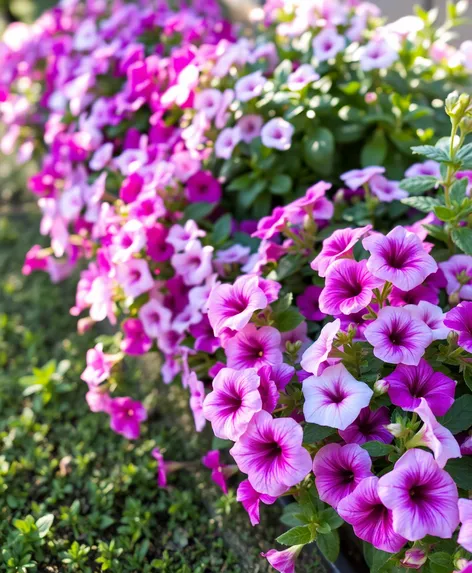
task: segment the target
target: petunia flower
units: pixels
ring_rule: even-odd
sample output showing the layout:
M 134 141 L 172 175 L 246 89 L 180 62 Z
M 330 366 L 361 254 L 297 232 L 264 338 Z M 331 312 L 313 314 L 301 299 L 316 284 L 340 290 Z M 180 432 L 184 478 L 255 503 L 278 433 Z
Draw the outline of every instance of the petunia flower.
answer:
M 154 282 L 147 261 L 143 259 L 132 259 L 122 264 L 117 267 L 117 278 L 124 291 L 125 295 L 135 299 L 144 293 L 152 289 Z
M 304 479 L 311 470 L 311 457 L 307 450 L 302 446 L 303 436 L 303 431 L 300 425 L 291 418 L 279 418 L 275 419 L 268 413 L 262 410 L 253 417 L 246 431 L 239 439 L 230 451 L 240 470 L 248 475 L 248 480 L 256 491 L 273 496 L 278 496 L 285 492 L 292 486 Z
M 444 274 L 447 282 L 446 290 L 448 295 L 457 294 L 461 299 L 472 300 L 472 256 L 462 254 L 452 256 L 449 260 L 439 263 L 439 267 Z
M 317 376 L 320 372 L 322 365 L 327 359 L 333 347 L 333 343 L 340 329 L 341 320 L 337 319 L 323 327 L 316 341 L 304 352 L 300 363 L 303 369 L 304 370 Z
M 295 563 L 304 545 L 293 545 L 287 549 L 280 551 L 272 549 L 265 553 L 261 553 L 261 556 L 265 557 L 271 566 L 280 573 L 295 573 Z
M 218 438 L 236 441 L 246 430 L 251 419 L 263 407 L 259 391 L 260 379 L 254 369 L 247 369 L 239 371 L 224 367 L 216 376 L 213 381 L 213 391 L 208 394 L 203 403 L 203 411 L 205 418 L 211 422 L 213 432 Z
M 120 347 L 122 351 L 129 355 L 141 355 L 147 353 L 152 346 L 152 340 L 147 335 L 144 330 L 143 324 L 140 319 L 130 318 L 123 322 L 122 327 L 124 333 L 124 337 L 121 343 Z
M 419 547 L 413 547 L 405 550 L 405 556 L 401 559 L 400 563 L 404 568 L 413 569 L 421 569 L 427 560 L 427 554 L 423 548 Z
M 431 329 L 422 321 L 412 317 L 408 311 L 399 307 L 384 307 L 379 313 L 377 318 L 365 328 L 364 335 L 368 342 L 374 347 L 373 352 L 376 357 L 386 362 L 394 364 L 417 365 L 429 345 L 433 339 Z
M 367 71 L 378 69 L 387 68 L 393 64 L 399 57 L 397 52 L 384 38 L 378 37 L 380 38 L 375 38 L 366 44 L 360 51 L 360 66 L 362 70 Z
M 342 259 L 333 262 L 326 273 L 326 277 L 325 286 L 320 296 L 319 303 L 321 312 L 329 315 L 350 314 L 358 312 L 367 307 L 371 302 L 373 295 L 373 289 L 381 287 L 383 282 L 371 274 L 367 268 L 367 264 L 365 260 L 358 262 L 351 259 Z
M 151 338 L 156 338 L 162 333 L 170 330 L 171 325 L 172 313 L 169 309 L 156 299 L 151 299 L 139 309 L 138 315 L 143 325 L 143 328 L 146 334 Z
M 190 399 L 189 403 L 194 419 L 196 431 L 201 432 L 206 424 L 206 420 L 203 413 L 203 406 L 205 395 L 204 383 L 199 380 L 194 372 L 191 372 L 188 378 L 188 385 L 190 392 Z
M 388 383 L 388 393 L 392 403 L 406 411 L 414 411 L 420 404 L 420 400 L 424 398 L 435 416 L 443 416 L 453 404 L 456 382 L 441 372 L 435 372 L 428 362 L 421 358 L 417 366 L 399 364 L 391 374 L 387 375 L 385 379 Z
M 167 485 L 167 479 L 166 464 L 162 452 L 157 447 L 152 450 L 151 454 L 153 458 L 157 461 L 157 483 L 160 488 L 165 488 Z
M 215 142 L 214 148 L 216 157 L 224 159 L 229 159 L 232 155 L 234 149 L 241 140 L 241 134 L 238 127 L 227 127 L 220 132 Z
M 436 161 L 430 160 L 420 163 L 416 163 L 410 166 L 405 172 L 405 177 L 430 176 L 440 178 L 440 165 Z
M 407 448 L 422 446 L 427 447 L 432 450 L 436 461 L 442 469 L 450 458 L 461 458 L 460 446 L 450 431 L 438 422 L 425 399 L 421 397 L 420 405 L 415 408 L 414 412 L 419 415 L 424 424 L 413 438 L 407 444 Z
M 87 365 L 80 378 L 90 386 L 98 386 L 110 376 L 111 369 L 114 363 L 113 357 L 104 353 L 103 350 L 103 344 L 99 343 L 93 348 L 88 350 L 86 354 L 86 363 Z
M 171 257 L 171 263 L 176 272 L 182 277 L 186 285 L 190 286 L 199 285 L 209 276 L 212 274 L 212 265 L 213 247 L 208 245 L 203 247 L 199 240 L 193 240 L 186 245 L 184 252 L 175 254 Z
M 450 310 L 446 315 L 444 322 L 445 326 L 459 333 L 458 344 L 468 352 L 472 352 L 472 302 L 462 302 L 456 307 Z
M 184 251 L 188 243 L 206 235 L 205 231 L 200 230 L 194 220 L 188 220 L 183 227 L 180 225 L 173 225 L 170 229 L 166 241 L 173 246 L 176 252 L 180 252 Z
M 237 123 L 241 136 L 242 141 L 249 144 L 253 140 L 260 135 L 263 123 L 263 119 L 261 116 L 254 114 L 248 114 L 241 117 Z
M 292 136 L 294 132 L 294 128 L 292 124 L 282 118 L 273 118 L 264 125 L 261 130 L 261 137 L 262 143 L 265 147 L 277 149 L 283 151 L 288 150 L 291 146 Z
M 458 505 L 460 520 L 462 524 L 459 533 L 458 537 L 457 542 L 464 547 L 467 551 L 472 552 L 472 500 L 463 498 L 458 500 Z
M 395 286 L 404 291 L 409 291 L 422 283 L 427 277 L 438 269 L 436 262 L 426 251 L 420 239 L 413 233 L 406 231 L 402 226 L 397 226 L 385 236 L 377 233 L 363 239 L 362 243 L 365 249 L 371 253 L 367 263 L 367 267 L 373 275 L 383 280 L 391 282 Z
M 313 461 L 313 471 L 315 475 L 315 483 L 321 500 L 327 503 L 336 509 L 341 501 L 355 490 L 363 479 L 371 476 L 371 459 L 367 451 L 363 449 L 357 444 L 347 444 L 343 446 L 333 443 L 322 447 L 317 453 Z
M 204 455 L 201 460 L 204 465 L 211 470 L 211 478 L 214 483 L 220 487 L 224 494 L 228 494 L 227 478 L 235 472 L 233 471 L 238 469 L 234 466 L 228 466 L 221 462 L 220 457 L 220 450 L 211 450 Z
M 328 269 L 334 261 L 345 258 L 352 259 L 354 248 L 358 241 L 372 229 L 371 224 L 364 227 L 353 229 L 351 228 L 339 229 L 333 232 L 330 237 L 324 240 L 321 252 L 317 256 L 311 263 L 311 268 L 317 271 L 321 277 L 325 277 Z
M 262 409 L 270 413 L 275 409 L 279 400 L 280 396 L 279 390 L 276 382 L 273 378 L 273 370 L 271 366 L 263 366 L 257 371 L 260 378 L 259 392 L 262 402 Z M 279 366 L 286 366 L 288 365 L 282 364 Z
M 400 184 L 399 181 L 393 181 L 389 180 L 382 175 L 375 175 L 370 181 L 369 185 L 373 195 L 375 195 L 381 202 L 388 203 L 392 202 L 394 200 L 400 200 L 408 197 L 408 192 L 400 188 Z
M 208 171 L 199 171 L 187 179 L 186 186 L 186 195 L 189 202 L 200 202 L 217 203 L 221 198 L 221 186 L 218 180 Z
M 267 80 L 263 75 L 261 69 L 256 71 L 238 79 L 235 85 L 235 93 L 238 100 L 242 102 L 246 102 L 261 95 Z
M 277 497 L 271 496 L 257 492 L 252 486 L 247 478 L 239 484 L 236 497 L 237 501 L 241 503 L 248 514 L 252 527 L 260 523 L 260 502 L 270 505 L 274 503 L 277 499 Z
M 135 401 L 128 397 L 119 397 L 110 399 L 108 408 L 108 412 L 110 416 L 110 426 L 113 431 L 129 439 L 137 439 L 140 435 L 140 422 L 147 420 L 147 412 L 141 402 Z
M 352 190 L 356 190 L 362 187 L 370 181 L 374 176 L 383 174 L 385 171 L 384 167 L 375 166 L 371 166 L 363 169 L 356 169 L 346 172 L 340 176 L 341 179 L 348 188 Z
M 344 430 L 355 420 L 363 408 L 369 405 L 373 392 L 365 383 L 356 380 L 347 370 L 342 363 L 326 368 L 320 376 L 312 376 L 303 381 L 303 394 L 305 399 L 303 410 L 306 421 L 312 423 Z
M 298 91 L 302 89 L 307 85 L 319 79 L 319 75 L 310 64 L 302 64 L 293 72 L 288 76 L 287 81 L 287 86 L 290 91 Z
M 267 298 L 263 291 L 259 286 L 259 279 L 256 275 L 251 276 L 243 275 L 238 278 L 233 284 L 221 284 L 214 287 L 210 294 L 208 308 L 208 317 L 213 328 L 215 335 L 218 336 L 226 329 L 230 329 L 236 331 L 243 329 L 249 322 L 252 316 L 255 311 L 265 309 L 267 305 Z
M 317 34 L 313 40 L 312 44 L 314 55 L 320 63 L 333 58 L 345 48 L 346 42 L 345 38 L 337 33 L 335 28 L 325 28 Z
M 390 415 L 387 407 L 383 406 L 376 410 L 372 410 L 367 407 L 363 408 L 355 420 L 344 430 L 339 431 L 340 435 L 346 443 L 356 443 L 360 445 L 370 441 L 378 441 L 389 444 L 393 439 L 393 435 L 385 428 L 390 422 Z
M 378 478 L 374 476 L 363 479 L 355 490 L 349 495 L 340 501 L 337 507 L 338 514 L 347 522 L 351 524 L 357 537 L 373 545 L 377 549 L 391 553 L 397 553 L 403 547 L 407 540 L 393 530 L 392 512 L 382 502 L 378 494 Z
M 393 521 L 393 528 L 396 533 L 411 541 L 419 540 L 428 535 L 447 539 L 451 538 L 459 522 L 458 501 L 458 495 L 457 488 L 451 476 L 445 471 L 441 469 L 430 453 L 419 449 L 410 449 L 395 464 L 394 469 L 380 478 L 378 489 L 380 500 L 392 511 Z
M 266 326 L 258 329 L 252 324 L 248 324 L 232 338 L 227 343 L 225 347 L 228 367 L 238 370 L 246 368 L 253 368 L 257 369 L 265 365 L 277 365 L 283 362 L 282 350 L 280 350 L 281 340 L 281 336 L 278 330 L 272 327 Z
M 307 320 L 314 321 L 322 321 L 326 315 L 319 308 L 319 296 L 323 289 L 319 286 L 311 285 L 305 289 L 303 293 L 297 296 L 296 301 L 296 305 L 300 312 Z

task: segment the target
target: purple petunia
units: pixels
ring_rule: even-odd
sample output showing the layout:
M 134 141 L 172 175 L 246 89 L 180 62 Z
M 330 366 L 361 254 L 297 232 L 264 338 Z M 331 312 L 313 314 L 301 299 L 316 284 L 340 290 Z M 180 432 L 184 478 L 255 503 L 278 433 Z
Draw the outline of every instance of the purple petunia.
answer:
M 384 406 L 374 411 L 367 407 L 362 409 L 356 419 L 344 430 L 339 431 L 340 435 L 346 443 L 356 443 L 360 445 L 370 441 L 378 441 L 386 443 L 390 443 L 393 439 L 392 434 L 385 428 L 390 422 L 390 418 L 388 408 Z
M 472 302 L 463 302 L 448 312 L 444 320 L 444 325 L 459 333 L 458 342 L 459 346 L 472 353 Z

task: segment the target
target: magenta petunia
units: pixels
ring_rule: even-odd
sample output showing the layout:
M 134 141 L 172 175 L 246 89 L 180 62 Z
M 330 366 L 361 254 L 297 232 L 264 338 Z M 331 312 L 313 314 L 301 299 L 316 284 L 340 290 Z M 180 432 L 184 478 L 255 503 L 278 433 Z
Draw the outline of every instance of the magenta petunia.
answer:
M 280 573 L 295 573 L 295 567 L 296 561 L 304 545 L 295 545 L 284 550 L 280 551 L 272 549 L 265 553 L 261 553 L 262 556 L 266 558 L 269 563 L 274 569 Z
M 333 443 L 322 447 L 317 453 L 313 461 L 313 471 L 315 475 L 315 482 L 321 500 L 332 506 L 336 509 L 341 500 L 353 492 L 363 479 L 372 476 L 371 467 L 371 459 L 367 451 L 362 448 L 357 444 L 347 444 L 343 446 Z
M 472 353 L 472 302 L 462 302 L 456 307 L 450 310 L 446 315 L 444 321 L 444 325 L 459 333 L 458 342 L 459 346 Z
M 333 262 L 342 258 L 353 258 L 353 250 L 358 241 L 372 229 L 371 224 L 364 227 L 353 229 L 351 228 L 339 229 L 333 232 L 330 237 L 324 240 L 321 252 L 317 256 L 311 264 L 311 268 L 317 271 L 321 277 L 325 277 L 328 269 Z
M 227 478 L 230 474 L 225 470 L 230 470 L 231 474 L 231 468 L 222 463 L 220 459 L 220 450 L 211 450 L 205 454 L 202 458 L 202 462 L 207 468 L 211 469 L 211 478 L 214 483 L 220 487 L 224 494 L 228 494 Z
M 406 231 L 402 226 L 397 226 L 385 236 L 377 233 L 363 239 L 363 247 L 371 253 L 366 265 L 371 273 L 382 280 L 388 281 L 403 291 L 409 291 L 422 283 L 427 276 L 437 271 L 437 265 L 433 258 L 427 253 L 421 240 L 413 233 Z
M 302 294 L 298 295 L 296 301 L 297 307 L 302 315 L 307 319 L 311 321 L 320 321 L 324 319 L 325 315 L 319 308 L 319 296 L 323 289 L 319 286 L 309 285 Z
M 339 431 L 340 435 L 346 443 L 356 443 L 360 445 L 370 441 L 378 441 L 386 443 L 391 443 L 393 439 L 392 434 L 385 428 L 390 422 L 390 418 L 388 408 L 384 406 L 372 411 L 369 407 L 363 408 L 356 419 L 344 430 Z
M 284 207 L 276 207 L 270 215 L 261 218 L 258 224 L 256 231 L 252 233 L 252 237 L 254 237 L 266 240 L 281 232 L 283 228 L 287 225 L 289 218 L 287 211 Z
M 407 541 L 404 537 L 394 532 L 393 527 L 392 513 L 381 501 L 378 494 L 378 478 L 373 476 L 363 479 L 355 490 L 341 501 L 337 507 L 338 514 L 352 526 L 357 537 L 372 544 L 377 549 L 391 553 L 397 553 Z
M 370 181 L 369 185 L 373 195 L 374 195 L 381 201 L 388 204 L 394 200 L 400 200 L 408 197 L 408 192 L 400 188 L 400 181 L 393 181 L 389 180 L 382 175 L 375 175 Z
M 340 329 L 341 320 L 337 319 L 323 327 L 317 339 L 304 353 L 301 360 L 301 365 L 304 370 L 316 376 L 319 374 L 322 365 L 328 358 L 329 354 L 333 347 L 333 343 Z
M 321 311 L 326 314 L 332 315 L 356 313 L 365 308 L 370 304 L 373 296 L 373 289 L 381 287 L 383 282 L 374 276 L 368 271 L 365 260 L 358 262 L 351 259 L 344 259 L 333 262 L 330 266 L 326 274 L 326 279 L 325 286 L 320 296 L 319 303 Z
M 125 295 L 134 299 L 153 288 L 154 282 L 147 261 L 143 259 L 132 259 L 122 264 L 117 267 L 117 277 Z
M 457 541 L 461 545 L 468 551 L 472 553 L 472 500 L 462 498 L 458 500 L 458 505 L 460 520 L 462 524 Z
M 293 222 L 302 222 L 307 213 L 316 220 L 331 220 L 334 212 L 334 206 L 332 202 L 325 197 L 326 191 L 330 189 L 332 185 L 324 181 L 323 180 L 308 188 L 303 196 L 286 206 L 287 211 L 294 216 Z
M 159 448 L 156 447 L 152 450 L 151 454 L 153 458 L 157 461 L 157 483 L 159 487 L 164 488 L 167 486 L 167 477 L 166 466 L 163 455 Z
M 123 322 L 122 327 L 124 333 L 124 337 L 120 346 L 121 350 L 127 354 L 132 355 L 142 355 L 149 351 L 152 346 L 152 341 L 145 332 L 142 321 L 135 318 L 129 318 Z
M 237 501 L 241 503 L 248 514 L 252 527 L 260 523 L 260 502 L 270 505 L 274 503 L 277 499 L 277 497 L 271 496 L 257 492 L 252 486 L 247 478 L 239 484 L 236 497 Z
M 228 367 L 238 370 L 248 368 L 253 368 L 257 369 L 265 365 L 277 365 L 283 363 L 283 355 L 280 349 L 281 343 L 281 336 L 279 331 L 273 327 L 265 326 L 258 329 L 252 324 L 248 324 L 232 338 L 228 341 L 225 347 Z
M 257 371 L 260 378 L 260 384 L 258 388 L 262 402 L 262 409 L 270 413 L 274 411 L 279 400 L 280 394 L 277 385 L 272 376 L 272 366 L 263 366 Z
M 312 423 L 344 430 L 355 420 L 363 408 L 369 405 L 373 392 L 366 384 L 355 379 L 347 370 L 343 364 L 327 367 L 320 376 L 312 376 L 303 381 L 303 393 L 305 400 L 303 410 L 306 421 Z
M 259 392 L 260 378 L 254 369 L 247 369 L 239 371 L 225 368 L 218 372 L 213 381 L 213 391 L 206 396 L 203 405 L 203 411 L 205 418 L 211 422 L 213 432 L 218 438 L 236 441 L 245 431 L 251 419 L 262 407 L 261 397 Z
M 419 540 L 428 535 L 447 539 L 451 538 L 459 522 L 458 501 L 458 495 L 457 488 L 451 476 L 445 471 L 441 469 L 430 453 L 419 449 L 410 449 L 395 464 L 394 469 L 380 478 L 378 490 L 381 501 L 392 511 L 393 519 L 393 528 L 396 533 L 411 541 Z
M 110 428 L 117 433 L 122 435 L 128 439 L 137 439 L 140 435 L 140 422 L 147 420 L 147 412 L 141 402 L 135 401 L 128 397 L 118 397 L 110 400 L 108 408 L 108 412 L 110 416 Z
M 424 398 L 435 415 L 443 416 L 453 404 L 456 382 L 441 372 L 435 372 L 426 360 L 421 359 L 417 366 L 399 364 L 392 373 L 384 377 L 388 383 L 388 393 L 392 403 L 406 411 L 414 411 L 420 404 L 420 399 Z
M 427 302 L 434 305 L 437 305 L 439 301 L 439 294 L 438 289 L 424 284 L 422 284 L 409 291 L 403 291 L 394 286 L 389 296 L 389 300 L 392 306 L 418 305 L 421 302 Z
M 412 317 L 408 311 L 400 307 L 385 307 L 379 313 L 377 319 L 368 325 L 364 332 L 365 338 L 374 348 L 374 355 L 385 362 L 396 364 L 417 365 L 427 348 L 433 340 L 431 329 L 422 321 Z
M 186 187 L 186 194 L 189 202 L 204 202 L 215 203 L 219 201 L 221 197 L 221 186 L 218 180 L 214 178 L 210 172 L 206 171 L 200 171 L 193 175 L 187 180 Z
M 285 492 L 292 486 L 304 479 L 311 470 L 311 457 L 307 450 L 302 446 L 303 436 L 302 427 L 294 420 L 290 418 L 281 418 L 273 419 L 270 414 L 262 410 L 253 417 L 246 432 L 239 439 L 230 451 L 240 470 L 248 475 L 249 481 L 257 492 L 274 496 L 278 496 Z
M 263 291 L 259 286 L 259 278 L 256 276 L 249 276 L 243 275 L 236 280 L 233 285 L 229 284 L 221 284 L 214 287 L 210 293 L 208 317 L 213 328 L 215 335 L 218 336 L 226 329 L 238 331 L 244 328 L 249 322 L 254 312 L 266 308 L 267 304 L 267 298 Z
M 112 356 L 108 355 L 103 352 L 103 344 L 99 343 L 93 348 L 88 350 L 86 356 L 86 363 L 87 365 L 80 378 L 90 386 L 98 386 L 109 377 L 114 361 Z
M 415 447 L 422 446 L 427 447 L 432 450 L 436 461 L 442 469 L 450 458 L 461 458 L 461 453 L 459 444 L 450 431 L 438 422 L 425 399 L 421 397 L 419 406 L 415 408 L 414 412 L 418 414 L 423 422 L 423 425 L 417 433 L 407 444 L 407 447 Z

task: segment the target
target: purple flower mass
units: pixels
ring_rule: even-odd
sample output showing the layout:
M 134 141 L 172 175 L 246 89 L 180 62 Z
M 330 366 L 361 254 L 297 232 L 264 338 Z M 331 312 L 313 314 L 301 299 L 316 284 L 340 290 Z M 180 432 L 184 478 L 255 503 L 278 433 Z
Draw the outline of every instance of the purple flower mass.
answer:
M 239 439 L 230 451 L 240 470 L 248 475 L 248 480 L 255 490 L 263 494 L 277 496 L 285 492 L 292 486 L 303 480 L 311 470 L 311 458 L 307 450 L 302 447 L 303 433 L 301 426 L 294 420 L 290 418 L 283 418 L 273 419 L 269 413 L 261 411 L 252 418 L 247 430 Z
M 317 453 L 313 461 L 313 470 L 316 486 L 321 500 L 336 508 L 343 499 L 353 492 L 363 479 L 371 476 L 371 459 L 368 453 L 357 444 L 342 445 L 334 443 L 322 447 Z
M 328 426 L 344 430 L 355 420 L 363 408 L 369 405 L 373 392 L 365 383 L 356 380 L 341 363 L 326 368 L 320 376 L 311 376 L 303 381 L 303 392 L 305 400 L 303 410 L 306 421 L 324 426 Z
M 374 355 L 385 362 L 396 364 L 417 365 L 429 345 L 433 339 L 431 330 L 423 321 L 413 318 L 408 311 L 402 308 L 385 307 L 379 313 L 377 319 L 367 326 L 364 332 L 365 338 L 374 348 Z
M 413 233 L 406 231 L 403 227 L 397 226 L 385 236 L 376 233 L 364 239 L 362 243 L 365 249 L 371 253 L 366 266 L 372 274 L 382 280 L 391 282 L 395 286 L 404 291 L 409 291 L 422 283 L 428 276 L 436 271 L 438 267 L 433 258 L 426 252 L 420 239 Z
M 417 449 L 410 449 L 396 463 L 393 470 L 380 478 L 378 490 L 380 499 L 384 505 L 392 511 L 393 519 L 393 530 L 412 542 L 421 539 L 427 535 L 435 536 L 447 539 L 451 537 L 459 522 L 458 501 L 457 487 L 449 474 L 440 468 L 430 453 Z

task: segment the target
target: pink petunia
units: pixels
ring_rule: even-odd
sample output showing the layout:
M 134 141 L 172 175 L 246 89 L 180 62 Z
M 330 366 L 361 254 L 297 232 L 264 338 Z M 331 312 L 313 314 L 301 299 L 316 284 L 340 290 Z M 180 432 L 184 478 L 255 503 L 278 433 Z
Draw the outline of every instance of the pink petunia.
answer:
M 363 479 L 371 476 L 371 459 L 367 451 L 363 449 L 357 444 L 349 444 L 342 446 L 336 442 L 322 447 L 317 453 L 313 461 L 313 472 L 315 476 L 315 483 L 321 500 L 327 503 L 336 509 L 341 501 L 355 490 Z
M 124 263 L 119 265 L 117 269 L 117 277 L 125 295 L 134 299 L 138 297 L 142 294 L 151 290 L 154 285 L 154 281 L 150 272 L 148 262 L 143 259 L 132 259 Z
M 404 291 L 408 291 L 419 285 L 431 274 L 437 271 L 437 265 L 433 258 L 427 253 L 420 239 L 413 233 L 406 231 L 402 226 L 397 226 L 385 236 L 377 233 L 363 239 L 363 247 L 371 253 L 367 263 L 367 267 L 373 275 L 383 280 L 391 282 L 395 286 Z
M 189 242 L 182 253 L 174 254 L 171 259 L 172 266 L 175 270 L 183 279 L 185 284 L 189 286 L 200 285 L 206 278 L 212 274 L 212 265 L 213 247 L 208 245 L 203 247 L 199 240 L 194 240 Z
M 462 302 L 456 307 L 450 310 L 446 315 L 444 322 L 445 326 L 455 331 L 459 334 L 458 340 L 458 344 L 468 352 L 472 352 L 472 302 Z
M 261 130 L 261 135 L 262 143 L 265 147 L 277 149 L 283 151 L 288 150 L 291 146 L 292 137 L 294 132 L 294 128 L 292 124 L 281 118 L 273 118 L 264 125 Z
M 349 314 L 356 313 L 367 307 L 371 302 L 373 295 L 373 289 L 382 287 L 383 282 L 371 274 L 367 268 L 367 264 L 365 260 L 358 262 L 351 259 L 342 259 L 333 262 L 327 271 L 325 285 L 319 299 L 320 309 L 323 313 L 330 315 Z
M 403 546 L 408 541 L 393 530 L 392 512 L 382 502 L 378 494 L 378 478 L 374 476 L 363 479 L 355 490 L 349 495 L 340 501 L 337 507 L 338 514 L 347 522 L 351 524 L 357 537 L 372 544 L 377 549 L 391 553 L 397 553 Z
M 304 545 L 295 545 L 284 550 L 280 551 L 272 549 L 265 553 L 261 553 L 262 556 L 266 558 L 269 563 L 274 569 L 280 573 L 295 573 L 295 563 Z
M 156 447 L 152 450 L 151 454 L 153 458 L 157 461 L 157 481 L 158 487 L 163 488 L 167 487 L 167 477 L 166 466 L 163 455 L 160 449 Z
M 345 48 L 346 42 L 345 38 L 337 33 L 335 28 L 326 28 L 317 34 L 313 40 L 312 45 L 315 57 L 321 62 L 326 61 L 333 58 Z
M 124 337 L 120 346 L 121 350 L 127 354 L 135 356 L 144 354 L 148 352 L 152 346 L 152 340 L 147 335 L 144 330 L 143 324 L 140 319 L 130 318 L 123 322 L 122 327 L 124 333 Z
M 446 339 L 450 331 L 450 329 L 444 325 L 445 314 L 440 307 L 427 301 L 421 301 L 416 305 L 409 304 L 403 307 L 406 310 L 410 313 L 412 317 L 421 320 L 431 329 L 433 340 L 442 340 Z
M 271 496 L 257 492 L 252 486 L 247 478 L 238 485 L 236 500 L 241 503 L 248 514 L 252 527 L 260 523 L 260 504 L 261 502 L 268 505 L 274 504 L 278 497 Z
M 394 469 L 380 478 L 378 490 L 379 496 L 384 505 L 392 511 L 394 531 L 411 541 L 419 540 L 428 535 L 447 539 L 451 538 L 459 522 L 458 501 L 458 495 L 457 488 L 452 478 L 446 471 L 442 470 L 429 452 L 417 449 L 410 449 L 395 464 Z
M 257 369 L 265 365 L 277 365 L 283 363 L 283 357 L 280 349 L 281 341 L 281 336 L 278 330 L 272 327 L 266 326 L 258 329 L 252 324 L 248 324 L 232 338 L 227 343 L 225 347 L 228 367 L 238 370 L 248 368 L 253 368 Z
M 319 373 L 323 364 L 328 358 L 329 354 L 333 347 L 333 343 L 340 329 L 341 320 L 337 319 L 323 327 L 317 339 L 304 353 L 301 360 L 301 365 L 304 370 L 317 376 Z
M 310 84 L 319 79 L 319 75 L 310 64 L 301 64 L 295 71 L 291 73 L 287 79 L 287 86 L 290 91 L 298 91 L 302 89 L 307 85 Z
M 221 462 L 220 457 L 220 450 L 211 450 L 205 454 L 202 458 L 202 462 L 207 468 L 211 469 L 211 478 L 214 483 L 220 487 L 224 494 L 228 494 L 228 490 L 227 481 L 228 473 L 226 470 L 230 468 Z
M 224 368 L 218 372 L 213 381 L 213 391 L 206 396 L 203 405 L 203 411 L 205 418 L 211 422 L 213 432 L 218 438 L 236 441 L 246 430 L 252 418 L 263 407 L 259 391 L 260 379 L 254 369 L 247 369 L 240 371 Z
M 238 127 L 232 127 L 234 128 L 227 127 L 221 131 L 217 138 L 215 142 L 215 153 L 216 157 L 224 159 L 229 159 L 232 155 L 234 149 L 238 144 L 241 140 L 241 135 L 240 131 Z
M 431 366 L 422 358 L 416 366 L 399 364 L 392 373 L 384 377 L 388 383 L 388 393 L 392 403 L 406 411 L 414 411 L 420 404 L 420 400 L 424 398 L 434 414 L 438 416 L 444 415 L 453 404 L 456 382 L 441 372 L 435 372 Z
M 151 338 L 156 338 L 161 334 L 170 330 L 171 324 L 172 314 L 170 310 L 157 300 L 151 299 L 141 307 L 138 314 L 143 326 L 145 333 Z
M 367 71 L 378 69 L 387 68 L 393 64 L 399 57 L 397 52 L 384 38 L 378 37 L 370 41 L 361 49 L 360 58 L 360 66 L 362 70 Z
M 226 329 L 238 331 L 244 328 L 249 322 L 254 312 L 266 308 L 267 304 L 267 299 L 263 291 L 259 286 L 259 278 L 256 276 L 249 276 L 243 275 L 236 280 L 233 285 L 229 284 L 221 284 L 214 287 L 210 293 L 209 304 L 208 317 L 213 328 L 215 335 L 218 336 Z
M 355 379 L 347 370 L 341 362 L 339 364 L 326 368 L 320 376 L 312 376 L 303 381 L 303 393 L 305 400 L 303 409 L 305 421 L 344 430 L 355 420 L 363 408 L 369 405 L 373 392 L 366 384 Z
M 458 537 L 457 542 L 464 547 L 467 551 L 472 552 L 472 500 L 463 498 L 458 500 L 458 505 L 460 520 L 462 524 L 459 533 Z
M 261 95 L 267 80 L 262 74 L 262 71 L 258 70 L 238 79 L 235 85 L 235 90 L 236 98 L 242 102 L 246 102 Z
M 84 381 L 90 386 L 98 386 L 110 376 L 111 368 L 114 362 L 113 357 L 104 353 L 103 350 L 103 344 L 99 343 L 93 348 L 88 350 L 86 356 L 86 363 L 87 365 L 80 377 Z
M 370 181 L 374 176 L 383 174 L 385 171 L 385 167 L 371 166 L 363 169 L 356 169 L 346 172 L 340 176 L 341 179 L 348 188 L 352 190 L 356 190 L 362 187 Z
M 117 433 L 122 435 L 128 439 L 137 439 L 140 435 L 140 422 L 147 420 L 147 412 L 141 402 L 135 401 L 128 397 L 118 397 L 110 400 L 108 411 L 110 418 L 110 428 Z
M 372 410 L 367 407 L 362 409 L 356 419 L 344 430 L 339 431 L 340 435 L 346 443 L 356 443 L 360 445 L 370 441 L 379 441 L 385 443 L 391 443 L 393 439 L 392 434 L 385 428 L 390 422 L 390 415 L 387 407 L 383 406 L 376 410 Z
M 270 414 L 262 410 L 253 417 L 246 432 L 239 439 L 230 451 L 240 470 L 248 475 L 248 480 L 256 491 L 273 496 L 278 496 L 304 479 L 311 470 L 312 463 L 310 455 L 306 449 L 302 447 L 303 433 L 301 426 L 294 420 L 290 418 L 281 418 L 273 419 Z
M 366 339 L 374 348 L 373 352 L 376 357 L 386 362 L 394 364 L 417 365 L 427 348 L 433 340 L 431 329 L 422 321 L 412 317 L 408 311 L 403 308 L 393 307 L 384 307 L 379 313 L 377 318 L 366 327 L 364 334 Z
M 204 383 L 199 380 L 194 372 L 191 372 L 188 378 L 188 385 L 190 392 L 190 399 L 189 403 L 193 416 L 195 424 L 195 428 L 197 432 L 201 432 L 206 424 L 206 420 L 203 413 L 203 406 L 205 395 Z
M 194 174 L 187 180 L 186 187 L 186 195 L 189 202 L 200 202 L 217 203 L 221 198 L 221 186 L 218 180 L 208 171 L 199 171 Z
M 405 177 L 431 176 L 435 177 L 440 178 L 440 164 L 432 160 L 428 160 L 422 163 L 416 163 L 410 166 L 405 172 Z
M 372 225 L 367 226 L 355 229 L 348 228 L 335 230 L 331 236 L 324 240 L 321 252 L 317 256 L 311 264 L 311 268 L 317 271 L 321 277 L 325 277 L 328 269 L 334 261 L 344 258 L 353 258 L 353 250 L 358 241 L 372 229 Z
M 394 200 L 400 200 L 408 197 L 408 192 L 400 188 L 400 183 L 397 181 L 391 181 L 381 175 L 375 175 L 370 181 L 370 188 L 373 194 L 381 201 L 388 204 Z

